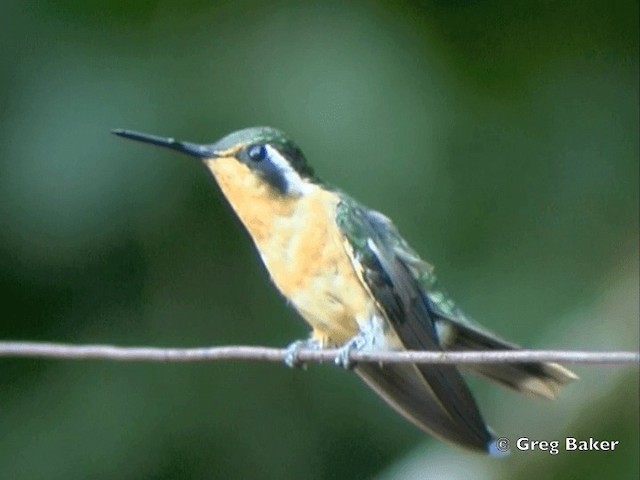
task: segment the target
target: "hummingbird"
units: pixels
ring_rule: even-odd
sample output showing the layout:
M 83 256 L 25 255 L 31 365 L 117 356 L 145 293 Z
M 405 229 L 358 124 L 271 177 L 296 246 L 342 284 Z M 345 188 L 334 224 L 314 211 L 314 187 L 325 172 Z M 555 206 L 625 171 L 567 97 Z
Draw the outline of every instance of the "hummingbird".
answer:
M 345 193 L 323 182 L 316 176 L 299 147 L 282 131 L 268 127 L 256 127 L 236 131 L 211 144 L 198 144 L 122 129 L 111 131 L 117 136 L 163 147 L 200 159 L 209 170 L 226 198 L 248 232 L 275 286 L 312 329 L 309 338 L 291 343 L 285 361 L 291 366 L 299 365 L 297 354 L 301 348 L 340 348 L 336 363 L 351 369 L 395 410 L 425 432 L 463 448 L 496 456 L 502 455 L 495 436 L 484 419 L 457 365 L 351 363 L 348 358 L 351 351 L 394 351 L 409 350 L 438 351 L 512 350 L 521 348 L 484 329 L 464 314 L 439 285 L 433 269 L 403 238 L 388 217 L 363 205 Z M 577 378 L 573 372 L 555 363 L 533 362 L 465 365 L 465 370 L 521 393 L 553 399 L 564 385 Z

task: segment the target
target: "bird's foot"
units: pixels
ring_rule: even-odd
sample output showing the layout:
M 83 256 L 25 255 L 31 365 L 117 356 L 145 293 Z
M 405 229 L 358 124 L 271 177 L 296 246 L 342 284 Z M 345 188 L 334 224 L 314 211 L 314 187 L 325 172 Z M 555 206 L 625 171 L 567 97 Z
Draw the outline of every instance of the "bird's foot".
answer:
M 289 368 L 306 368 L 306 364 L 298 358 L 300 350 L 310 349 L 311 350 L 318 350 L 322 348 L 321 344 L 317 340 L 311 339 L 307 339 L 303 340 L 298 340 L 293 342 L 287 346 L 284 362 Z
M 351 353 L 355 351 L 360 351 L 368 345 L 367 337 L 361 333 L 351 338 L 348 342 L 341 347 L 338 354 L 334 359 L 334 363 L 338 366 L 348 370 L 355 368 L 356 362 L 351 359 Z

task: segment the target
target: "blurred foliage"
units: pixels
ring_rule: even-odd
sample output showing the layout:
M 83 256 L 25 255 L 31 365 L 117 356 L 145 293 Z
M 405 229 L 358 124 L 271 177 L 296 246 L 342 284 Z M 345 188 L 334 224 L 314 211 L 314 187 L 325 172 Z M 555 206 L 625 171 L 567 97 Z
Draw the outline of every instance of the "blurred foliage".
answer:
M 242 343 L 281 346 L 306 335 L 307 329 L 271 287 L 251 243 L 201 165 L 171 154 L 111 137 L 108 130 L 121 126 L 206 143 L 238 128 L 264 124 L 282 128 L 295 138 L 321 176 L 389 215 L 423 255 L 438 266 L 441 279 L 461 305 L 489 327 L 521 343 L 541 348 L 638 349 L 637 288 L 622 290 L 620 314 L 585 323 L 583 312 L 592 311 L 630 268 L 632 287 L 638 286 L 638 3 L 634 1 L 521 1 L 223 2 L 4 0 L 0 4 L 0 296 L 6 311 L 0 324 L 0 339 L 181 346 Z M 353 375 L 327 367 L 299 371 L 259 364 L 139 365 L 0 360 L 0 473 L 11 479 L 56 478 L 368 478 L 385 469 L 415 446 L 425 453 L 441 447 L 383 406 Z M 584 367 L 572 394 L 551 405 L 509 397 L 474 383 L 497 431 L 535 432 L 537 420 L 523 415 L 527 409 L 558 420 L 540 438 L 568 435 L 620 440 L 622 449 L 609 453 L 549 455 L 515 453 L 500 465 L 482 458 L 493 477 L 538 472 L 537 478 L 638 478 L 637 370 Z M 473 455 L 457 451 L 449 469 Z

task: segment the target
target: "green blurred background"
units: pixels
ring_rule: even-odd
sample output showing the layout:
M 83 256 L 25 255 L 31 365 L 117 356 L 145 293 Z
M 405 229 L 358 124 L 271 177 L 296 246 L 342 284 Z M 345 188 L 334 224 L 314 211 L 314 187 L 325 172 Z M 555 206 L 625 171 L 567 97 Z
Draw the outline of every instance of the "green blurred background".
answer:
M 206 143 L 238 128 L 267 124 L 283 129 L 298 141 L 319 175 L 393 218 L 407 239 L 438 268 L 440 279 L 467 312 L 505 337 L 534 348 L 638 349 L 638 1 L 493 1 L 259 2 L 67 0 L 33 2 L 2 0 L 0 7 L 0 295 L 3 307 L 0 339 L 162 346 L 249 344 L 281 347 L 307 334 L 307 329 L 274 290 L 248 238 L 202 166 L 177 155 L 111 137 L 110 128 L 125 127 Z M 568 387 L 557 402 L 538 401 L 472 381 L 488 420 L 499 434 L 550 440 L 571 436 L 621 441 L 615 453 L 515 453 L 500 461 L 463 452 L 426 437 L 390 410 L 353 375 L 326 365 L 298 372 L 274 364 L 228 363 L 161 365 L 0 359 L 0 479 L 398 478 L 638 478 L 638 370 L 632 367 L 576 366 L 582 380 Z

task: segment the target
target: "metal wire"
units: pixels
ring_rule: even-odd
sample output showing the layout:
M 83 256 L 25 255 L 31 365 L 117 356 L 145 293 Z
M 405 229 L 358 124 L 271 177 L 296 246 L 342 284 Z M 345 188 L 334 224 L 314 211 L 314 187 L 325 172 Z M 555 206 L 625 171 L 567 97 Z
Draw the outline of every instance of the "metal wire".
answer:
M 0 342 L 0 358 L 30 358 L 76 360 L 94 360 L 136 362 L 165 362 L 176 363 L 224 361 L 244 361 L 283 362 L 288 353 L 287 349 L 282 349 L 254 346 L 228 346 L 189 348 L 129 347 L 107 345 L 77 345 L 61 343 L 21 342 L 6 342 Z M 557 362 L 569 364 L 584 364 L 608 366 L 620 365 L 640 365 L 640 353 L 632 351 L 578 351 L 556 350 L 512 350 L 506 351 L 437 352 L 429 351 L 366 352 L 351 351 L 349 358 L 355 362 L 453 364 Z M 304 363 L 332 363 L 340 351 L 335 349 L 317 350 L 301 350 L 297 351 L 297 359 Z

